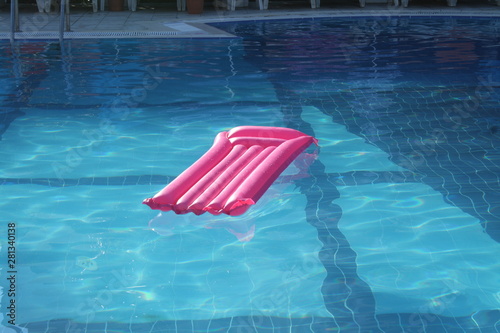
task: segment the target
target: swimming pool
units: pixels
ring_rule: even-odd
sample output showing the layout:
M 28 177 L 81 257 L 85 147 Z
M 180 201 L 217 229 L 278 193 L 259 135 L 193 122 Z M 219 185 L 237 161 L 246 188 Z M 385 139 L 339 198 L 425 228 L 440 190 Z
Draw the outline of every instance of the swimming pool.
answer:
M 441 17 L 368 17 L 226 23 L 213 24 L 234 34 L 236 38 L 196 40 L 76 40 L 67 42 L 62 50 L 56 43 L 29 41 L 12 47 L 2 43 L 3 62 L 0 68 L 2 111 L 1 115 L 2 267 L 2 325 L 29 332 L 494 332 L 500 331 L 499 204 L 499 28 L 497 20 Z M 237 220 L 187 216 L 159 216 L 140 202 L 155 193 L 207 150 L 217 132 L 243 124 L 292 127 L 320 139 L 320 151 L 306 178 L 274 184 L 260 204 Z M 251 241 L 240 241 L 236 235 L 255 229 Z M 15 247 L 15 263 L 8 268 L 9 247 Z

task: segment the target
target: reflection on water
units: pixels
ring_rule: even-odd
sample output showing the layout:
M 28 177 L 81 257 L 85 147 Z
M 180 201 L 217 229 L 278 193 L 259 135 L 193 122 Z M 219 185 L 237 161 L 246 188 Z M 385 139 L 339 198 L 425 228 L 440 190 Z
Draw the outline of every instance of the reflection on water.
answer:
M 166 212 L 160 212 L 157 216 L 150 220 L 148 224 L 151 229 L 162 236 L 170 236 L 181 233 L 186 233 L 200 229 L 200 228 L 213 229 L 223 228 L 233 235 L 241 242 L 247 242 L 253 239 L 256 229 L 255 222 L 259 219 L 275 213 L 283 208 L 287 201 L 286 189 L 291 185 L 294 180 L 309 177 L 308 169 L 317 157 L 316 153 L 301 153 L 296 159 L 269 188 L 251 209 L 244 214 L 239 216 L 228 216 L 224 214 L 214 216 L 214 215 L 207 213 L 198 216 L 192 213 L 184 214 L 176 214 L 172 211 Z
M 186 215 L 177 215 L 172 212 L 161 212 L 156 217 L 149 221 L 149 227 L 161 236 L 171 236 L 178 233 L 184 233 L 201 228 L 213 229 L 214 228 L 223 228 L 235 236 L 239 241 L 244 242 L 250 241 L 254 237 L 255 229 L 255 225 L 252 218 L 244 215 L 246 217 L 237 217 L 215 216 L 209 214 L 205 214 L 198 216 L 190 214 Z

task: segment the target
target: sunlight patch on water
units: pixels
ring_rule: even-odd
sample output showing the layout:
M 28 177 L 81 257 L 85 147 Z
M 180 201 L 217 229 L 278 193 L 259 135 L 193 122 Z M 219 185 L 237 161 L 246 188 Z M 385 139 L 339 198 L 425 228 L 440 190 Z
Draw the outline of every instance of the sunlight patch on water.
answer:
M 337 173 L 353 171 L 379 171 L 383 170 L 388 171 L 402 171 L 406 170 L 398 166 L 389 160 L 387 153 L 374 146 L 367 143 L 363 138 L 351 133 L 342 125 L 333 122 L 331 117 L 320 112 L 317 108 L 310 106 L 304 106 L 303 111 L 301 115 L 303 120 L 311 124 L 314 130 L 316 138 L 319 140 L 320 152 L 320 157 L 326 167 L 325 172 L 330 173 Z
M 151 230 L 147 223 L 158 213 L 141 204 L 142 200 L 157 191 L 151 186 L 78 186 L 55 188 L 27 185 L 0 188 L 4 193 L 5 218 L 19 221 L 19 259 L 23 264 L 18 271 L 24 282 L 19 286 L 20 300 L 29 298 L 29 302 L 19 302 L 19 323 L 60 318 L 71 318 L 84 323 L 92 313 L 92 321 L 117 321 L 121 322 L 173 319 L 208 319 L 231 316 L 257 314 L 287 317 L 316 316 L 328 316 L 320 289 L 327 272 L 317 257 L 322 245 L 316 237 L 316 230 L 304 220 L 305 197 L 288 184 L 279 184 L 267 193 L 262 202 L 240 218 L 240 223 L 255 225 L 255 234 L 250 242 L 241 242 L 233 232 L 243 232 L 231 217 L 224 219 L 208 216 L 204 221 L 198 221 L 195 215 L 179 217 L 172 213 L 167 221 L 173 224 L 176 218 L 187 218 L 185 227 L 162 234 L 163 225 L 157 225 L 158 230 Z M 149 315 L 130 319 L 130 308 Z M 53 272 L 64 272 L 56 280 Z M 31 207 L 23 210 L 18 207 Z

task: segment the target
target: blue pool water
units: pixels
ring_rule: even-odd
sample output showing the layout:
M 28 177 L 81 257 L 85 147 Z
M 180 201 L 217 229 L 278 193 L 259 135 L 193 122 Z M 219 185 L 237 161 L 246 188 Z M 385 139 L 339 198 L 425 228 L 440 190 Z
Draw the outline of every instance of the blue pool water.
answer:
M 500 151 L 500 59 L 499 20 L 437 17 L 363 17 L 301 20 L 223 23 L 213 25 L 236 36 L 228 39 L 104 40 L 72 40 L 61 47 L 55 43 L 34 41 L 0 45 L 3 60 L 0 66 L 0 142 L 1 240 L 2 332 L 500 332 Z M 320 139 L 319 155 L 306 176 L 290 181 L 278 180 L 253 210 L 238 218 L 159 215 L 140 202 L 154 194 L 207 150 L 218 132 L 240 125 L 284 126 L 297 129 Z M 9 268 L 9 238 L 15 230 L 15 263 Z M 251 239 L 238 240 L 240 234 L 252 235 Z M 284 173 L 296 174 L 293 166 Z

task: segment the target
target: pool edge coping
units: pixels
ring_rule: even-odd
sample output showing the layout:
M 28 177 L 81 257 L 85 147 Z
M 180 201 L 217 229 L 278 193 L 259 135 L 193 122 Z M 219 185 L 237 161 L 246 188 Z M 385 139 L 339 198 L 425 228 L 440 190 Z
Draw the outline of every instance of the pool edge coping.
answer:
M 174 18 L 165 17 L 155 18 L 148 21 L 136 21 L 142 28 L 132 30 L 96 28 L 91 30 L 76 28 L 72 31 L 64 32 L 63 36 L 64 40 L 79 39 L 117 39 L 126 38 L 149 39 L 159 38 L 190 39 L 212 39 L 239 38 L 236 36 L 210 25 L 214 23 L 226 23 L 260 21 L 271 21 L 297 19 L 352 18 L 383 18 L 412 17 L 439 17 L 462 18 L 500 18 L 500 7 L 493 6 L 472 10 L 465 8 L 449 7 L 442 9 L 432 9 L 418 8 L 414 9 L 399 7 L 349 9 L 304 9 L 287 11 L 279 10 L 264 10 L 248 9 L 232 11 L 215 11 L 193 16 L 187 14 Z M 52 28 L 42 29 L 30 32 L 14 32 L 14 40 L 51 40 L 60 38 L 59 32 Z M 198 31 L 180 31 L 168 28 L 166 24 L 178 24 L 184 23 L 194 27 Z M 118 19 L 123 19 L 123 12 L 102 12 L 109 20 Z M 9 40 L 12 36 L 11 32 L 0 32 L 0 40 Z M 84 20 L 87 13 L 74 14 L 76 21 Z M 127 15 L 143 15 L 139 12 L 131 12 Z

